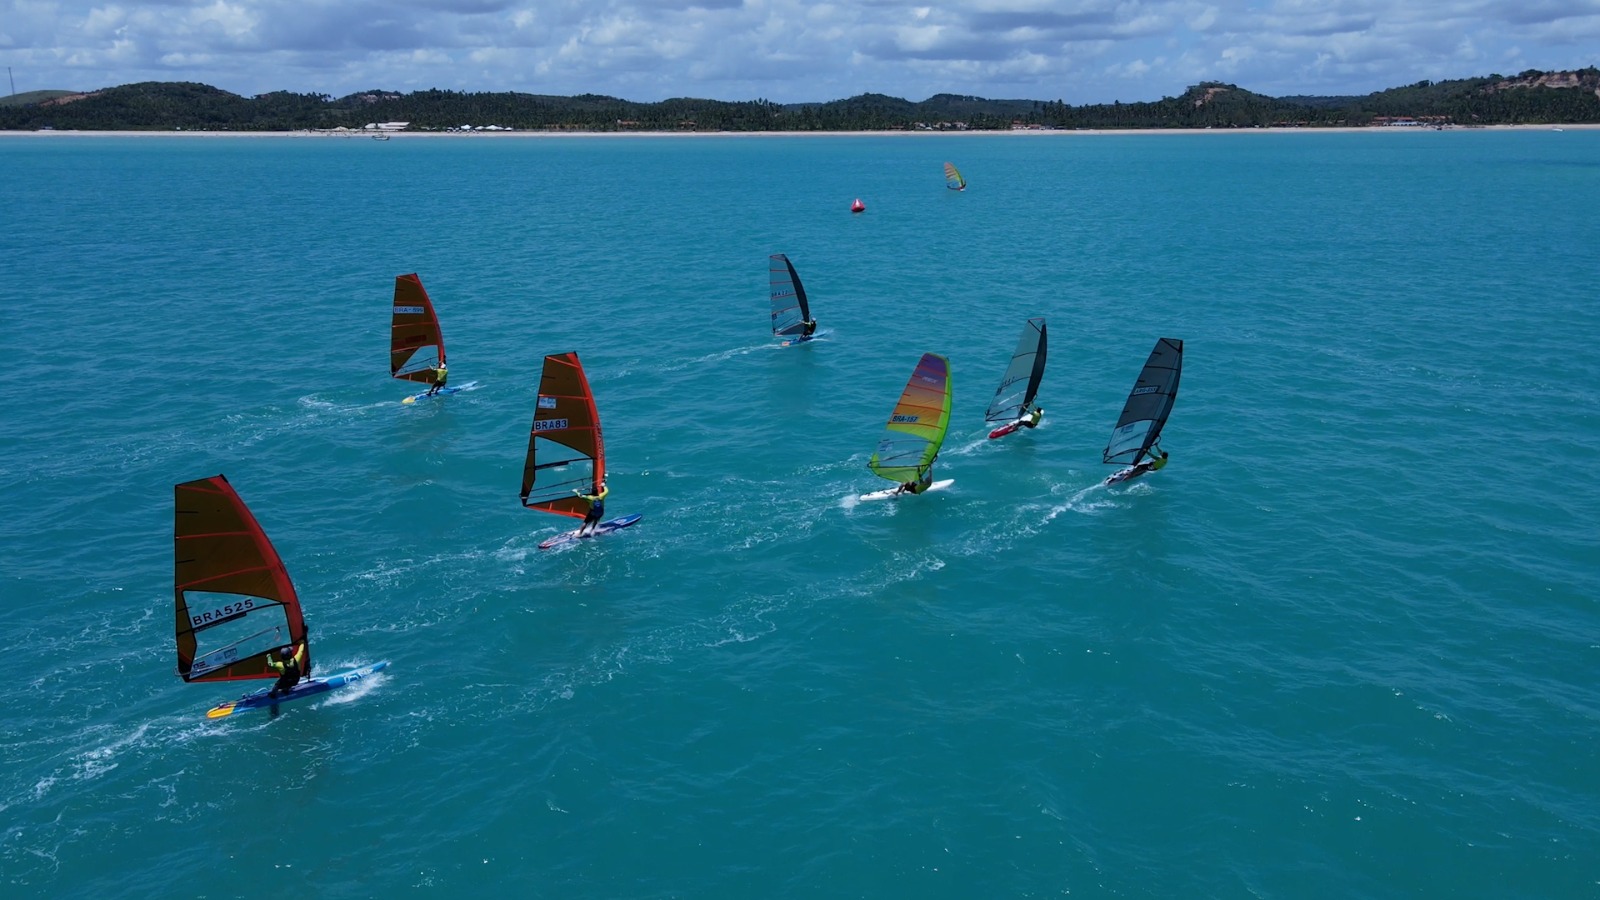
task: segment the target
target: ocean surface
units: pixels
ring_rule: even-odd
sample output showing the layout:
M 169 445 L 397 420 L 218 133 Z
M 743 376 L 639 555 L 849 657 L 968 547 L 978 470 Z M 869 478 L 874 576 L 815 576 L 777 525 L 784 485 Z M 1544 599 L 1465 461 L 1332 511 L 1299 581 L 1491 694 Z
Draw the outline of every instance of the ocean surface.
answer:
M 1600 131 L 1434 132 L 458 139 L 0 137 L 0 284 L 6 289 L 6 390 L 0 446 L 0 895 L 11 898 L 519 896 L 559 898 L 1400 897 L 1600 897 Z M 185 684 L 173 672 L 173 484 L 224 472 L 275 543 L 302 597 L 320 673 L 388 659 L 387 673 L 324 699 L 212 721 L 204 710 L 260 683 Z M 555 552 L 535 545 L 575 521 L 523 509 L 516 498 L 543 355 L 579 352 L 604 421 L 613 514 L 642 513 L 634 528 Z M 935 472 L 951 489 L 879 504 L 853 498 L 885 486 L 865 465 L 910 370 L 930 350 L 951 358 L 956 413 Z M 1111 490 L 1100 452 L 1156 338 L 1185 340 L 1183 384 L 1164 437 L 1168 468 Z M 385 369 L 393 277 L 417 271 L 443 319 L 453 381 L 480 387 L 411 407 Z M 1039 429 L 989 442 L 983 415 L 1027 316 L 1048 317 L 1050 349 Z M 781 348 L 768 332 L 767 255 L 791 256 L 826 335 Z M 945 159 L 968 176 L 965 194 L 944 189 Z

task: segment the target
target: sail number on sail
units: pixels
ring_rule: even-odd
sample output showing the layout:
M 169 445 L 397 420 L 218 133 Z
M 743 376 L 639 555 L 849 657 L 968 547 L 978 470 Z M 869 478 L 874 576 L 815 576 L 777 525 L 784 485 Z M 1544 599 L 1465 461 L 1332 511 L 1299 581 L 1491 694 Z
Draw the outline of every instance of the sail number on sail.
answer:
M 243 616 L 256 607 L 254 598 L 245 598 L 239 602 L 231 603 L 191 616 L 191 624 L 196 632 Z
M 569 426 L 569 420 L 564 418 L 562 419 L 534 420 L 532 431 L 536 432 L 567 429 Z

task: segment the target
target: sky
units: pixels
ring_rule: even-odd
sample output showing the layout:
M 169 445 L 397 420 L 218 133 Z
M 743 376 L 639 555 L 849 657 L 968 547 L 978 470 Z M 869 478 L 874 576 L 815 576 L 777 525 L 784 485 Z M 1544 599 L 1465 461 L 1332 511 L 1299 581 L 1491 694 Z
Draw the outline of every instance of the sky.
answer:
M 338 96 L 375 89 L 405 92 L 430 89 L 571 95 L 592 92 L 646 103 L 674 97 L 790 103 L 841 99 L 872 92 L 918 101 L 940 93 L 1085 104 L 1160 100 L 1203 81 L 1221 81 L 1270 96 L 1363 94 L 1418 82 L 1600 65 L 1600 0 L 961 0 L 927 5 L 911 0 L 115 0 L 0 0 L 0 63 L 10 68 L 15 90 L 87 90 L 145 81 L 196 81 L 246 96 L 280 90 Z

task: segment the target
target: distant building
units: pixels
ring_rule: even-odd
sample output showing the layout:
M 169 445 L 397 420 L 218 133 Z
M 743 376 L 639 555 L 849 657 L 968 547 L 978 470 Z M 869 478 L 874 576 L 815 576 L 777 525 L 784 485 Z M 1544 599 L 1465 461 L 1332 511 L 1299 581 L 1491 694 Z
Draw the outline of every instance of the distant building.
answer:
M 381 123 L 369 123 L 364 126 L 364 130 L 373 131 L 384 131 L 391 132 L 404 130 L 409 126 L 410 122 L 385 122 Z

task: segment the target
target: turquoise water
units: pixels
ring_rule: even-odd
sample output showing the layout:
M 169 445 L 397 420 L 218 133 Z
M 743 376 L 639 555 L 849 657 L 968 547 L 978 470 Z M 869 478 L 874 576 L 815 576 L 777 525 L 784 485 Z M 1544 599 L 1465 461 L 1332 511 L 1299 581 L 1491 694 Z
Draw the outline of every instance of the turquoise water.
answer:
M 1600 132 L 1490 132 L 647 139 L 0 139 L 0 283 L 8 288 L 10 381 L 0 478 L 0 892 L 9 897 L 239 897 L 289 889 L 322 898 L 499 893 L 545 897 L 1577 897 L 1600 893 L 1600 541 L 1597 537 L 1600 347 Z M 213 722 L 203 711 L 240 690 L 176 678 L 171 626 L 172 484 L 225 472 L 275 542 L 301 592 L 322 672 L 388 658 L 388 673 L 325 700 Z M 605 424 L 614 513 L 644 514 L 629 531 L 552 553 L 534 546 L 572 521 L 523 510 L 516 495 L 542 355 L 580 353 Z M 854 495 L 886 486 L 864 467 L 902 385 L 923 351 L 951 357 L 957 412 L 935 475 L 956 481 L 941 493 L 857 506 Z M 1166 437 L 1172 465 L 1121 490 L 1101 489 L 1100 452 L 1143 359 L 1159 336 L 1185 339 L 1187 368 Z M 411 408 L 385 370 L 392 277 L 418 271 L 442 316 L 454 379 L 480 388 Z M 1041 428 L 991 443 L 982 416 L 1026 317 L 1048 316 L 1051 345 Z M 794 260 L 827 337 L 782 349 L 767 335 L 767 254 Z M 969 191 L 943 189 L 943 160 L 961 165 Z

